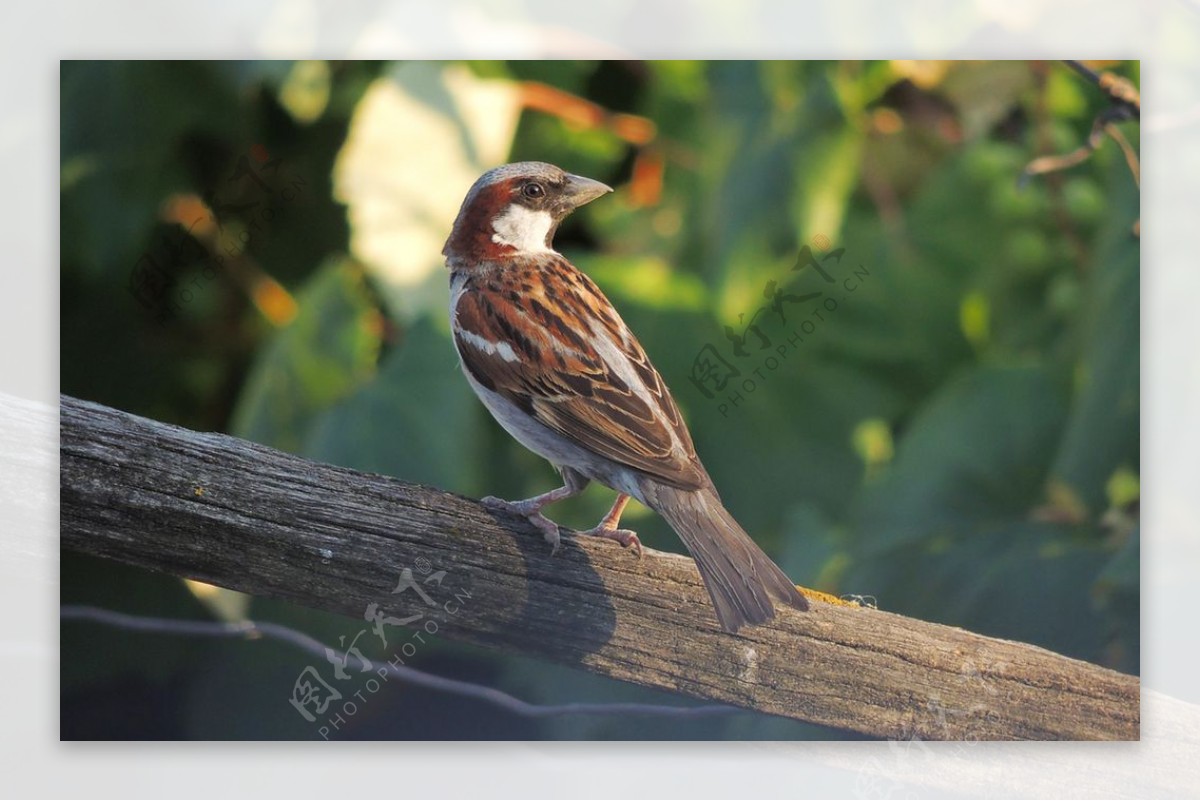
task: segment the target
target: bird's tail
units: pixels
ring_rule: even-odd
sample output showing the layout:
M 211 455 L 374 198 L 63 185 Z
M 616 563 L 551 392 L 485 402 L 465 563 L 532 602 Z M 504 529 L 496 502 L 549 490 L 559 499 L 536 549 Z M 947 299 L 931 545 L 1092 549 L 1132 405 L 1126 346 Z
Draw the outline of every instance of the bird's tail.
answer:
M 713 489 L 685 490 L 656 483 L 644 488 L 647 504 L 666 520 L 682 540 L 695 560 L 715 608 L 718 619 L 725 630 L 735 633 L 743 624 L 758 624 L 773 619 L 775 612 L 772 597 L 800 610 L 808 610 L 808 603 L 792 582 L 747 534 L 725 508 Z

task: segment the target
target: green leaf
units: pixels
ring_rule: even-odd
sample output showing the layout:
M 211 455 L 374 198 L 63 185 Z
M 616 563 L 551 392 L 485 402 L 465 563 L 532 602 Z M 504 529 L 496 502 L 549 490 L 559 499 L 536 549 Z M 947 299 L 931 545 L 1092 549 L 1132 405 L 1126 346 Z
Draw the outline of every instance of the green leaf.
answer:
M 1085 307 L 1078 333 L 1081 354 L 1078 366 L 1078 384 L 1072 400 L 1071 414 L 1054 467 L 1054 476 L 1073 489 L 1094 515 L 1106 508 L 1106 482 L 1119 468 L 1140 463 L 1140 258 L 1138 241 L 1129 231 L 1137 215 L 1137 196 L 1123 163 L 1113 165 L 1110 192 L 1116 193 L 1106 224 L 1102 227 L 1094 261 L 1085 280 Z
M 673 309 L 693 311 L 705 308 L 708 302 L 708 292 L 704 284 L 695 276 L 672 270 L 666 262 L 654 257 L 629 257 L 580 254 L 572 258 L 574 264 L 596 281 L 610 299 L 618 306 L 627 301 L 662 310 Z
M 467 190 L 484 171 L 504 161 L 510 149 L 520 110 L 519 86 L 511 80 L 476 78 L 465 65 L 427 62 L 405 62 L 394 66 L 371 84 L 356 107 L 345 142 L 334 166 L 334 195 L 346 205 L 351 227 L 351 251 L 364 265 L 385 296 L 389 310 L 399 320 L 407 323 L 432 310 L 444 296 L 443 258 L 440 252 Z
M 422 318 L 407 332 L 404 344 L 384 361 L 376 378 L 351 396 L 319 416 L 303 450 L 309 457 L 361 470 L 380 473 L 457 492 L 473 492 L 480 482 L 482 446 L 479 427 L 484 411 L 461 372 L 452 342 L 428 318 Z
M 911 543 L 884 556 L 860 562 L 847 574 L 843 591 L 875 595 L 879 608 L 949 625 L 962 626 L 983 634 L 1038 644 L 1078 658 L 1101 661 L 1106 640 L 1104 618 L 1091 599 L 1093 580 L 1109 557 L 1101 548 L 1068 541 L 1061 526 L 1015 521 L 986 527 L 959 528 L 957 541 L 940 548 Z
M 86 62 L 64 61 L 61 73 L 61 109 L 60 157 L 62 168 L 61 205 L 62 259 L 94 273 L 131 270 L 166 194 L 190 188 L 191 181 L 181 151 L 188 138 L 202 135 L 239 138 L 244 126 L 239 100 L 225 74 L 204 62 L 173 61 L 156 63 L 111 61 Z M 180 93 L 186 93 L 187 102 L 179 102 Z
M 947 538 L 953 541 L 972 536 L 980 528 L 1025 518 L 1042 497 L 1044 482 L 1065 415 L 1065 391 L 1044 367 L 977 367 L 951 382 L 925 406 L 899 441 L 894 461 L 875 483 L 866 486 L 857 502 L 852 519 L 863 557 L 919 542 Z
M 380 343 L 378 331 L 379 311 L 373 306 L 360 268 L 346 259 L 333 259 L 320 268 L 297 295 L 299 314 L 287 327 L 279 331 L 256 359 L 234 412 L 231 429 L 235 435 L 295 453 L 303 453 L 308 435 L 319 413 L 341 400 L 374 374 Z
M 836 529 L 832 521 L 812 502 L 804 501 L 791 508 L 785 521 L 783 540 L 777 563 L 794 583 L 824 591 L 834 591 L 840 587 L 839 579 L 846 566 L 844 534 Z
M 1102 598 L 1117 593 L 1131 594 L 1136 598 L 1140 585 L 1140 528 L 1135 528 L 1125 540 L 1120 550 L 1115 553 L 1096 578 L 1096 591 Z

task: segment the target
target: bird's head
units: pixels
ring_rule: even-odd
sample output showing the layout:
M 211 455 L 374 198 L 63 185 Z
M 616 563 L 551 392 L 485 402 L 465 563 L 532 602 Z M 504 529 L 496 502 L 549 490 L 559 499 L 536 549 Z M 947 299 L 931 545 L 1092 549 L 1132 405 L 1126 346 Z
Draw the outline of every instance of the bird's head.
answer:
M 519 162 L 492 169 L 478 179 L 466 196 L 442 252 L 450 260 L 491 260 L 519 254 L 545 252 L 551 249 L 553 236 L 562 220 L 575 209 L 613 189 L 601 182 L 568 173 L 553 165 L 541 162 Z

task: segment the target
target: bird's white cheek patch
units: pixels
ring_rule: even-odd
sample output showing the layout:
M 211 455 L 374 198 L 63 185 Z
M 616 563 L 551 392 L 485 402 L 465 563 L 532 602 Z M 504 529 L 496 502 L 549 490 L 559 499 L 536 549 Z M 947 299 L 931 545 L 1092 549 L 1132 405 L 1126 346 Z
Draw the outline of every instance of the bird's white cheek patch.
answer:
M 545 211 L 532 210 L 514 203 L 492 221 L 493 231 L 492 241 L 498 244 L 511 246 L 521 252 L 551 252 L 545 243 L 553 222 L 549 213 Z

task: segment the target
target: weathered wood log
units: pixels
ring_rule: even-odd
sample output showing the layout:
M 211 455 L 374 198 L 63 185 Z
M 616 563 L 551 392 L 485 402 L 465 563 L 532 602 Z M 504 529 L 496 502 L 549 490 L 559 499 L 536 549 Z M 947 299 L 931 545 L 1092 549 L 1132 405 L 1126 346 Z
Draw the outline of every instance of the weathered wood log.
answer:
M 198 433 L 64 396 L 61 400 L 61 547 L 258 595 L 284 599 L 362 619 L 370 604 L 400 620 L 420 611 L 440 636 L 561 662 L 618 679 L 882 738 L 961 739 L 1138 739 L 1140 682 L 1135 678 L 1035 647 L 871 609 L 815 603 L 809 613 L 783 608 L 773 622 L 731 635 L 720 630 L 692 559 L 650 550 L 639 560 L 614 542 L 568 535 L 554 557 L 540 534 L 522 520 L 488 510 L 475 501 L 435 489 L 311 461 L 221 434 Z

